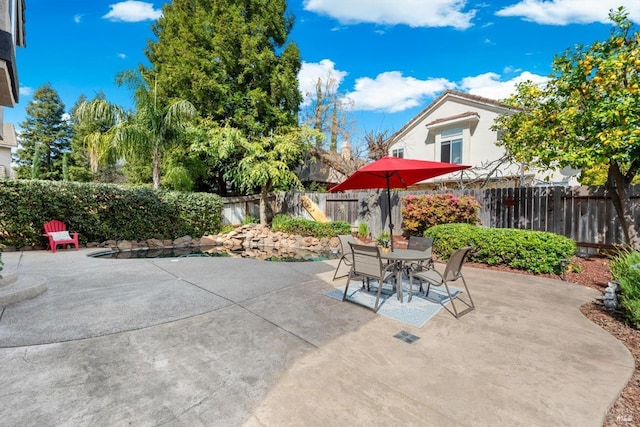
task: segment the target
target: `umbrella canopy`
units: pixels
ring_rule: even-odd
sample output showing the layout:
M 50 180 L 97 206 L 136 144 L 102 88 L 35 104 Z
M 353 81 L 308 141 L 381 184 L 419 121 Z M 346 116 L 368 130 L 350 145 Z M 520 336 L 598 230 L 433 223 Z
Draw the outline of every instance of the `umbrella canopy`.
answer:
M 469 168 L 470 166 L 440 162 L 408 159 L 386 156 L 359 169 L 343 182 L 328 190 L 332 192 L 360 189 L 386 188 L 389 211 L 389 225 L 391 240 L 391 247 L 393 251 L 393 230 L 394 226 L 391 222 L 391 204 L 390 189 L 405 188 L 411 185 L 424 180 L 449 173 Z

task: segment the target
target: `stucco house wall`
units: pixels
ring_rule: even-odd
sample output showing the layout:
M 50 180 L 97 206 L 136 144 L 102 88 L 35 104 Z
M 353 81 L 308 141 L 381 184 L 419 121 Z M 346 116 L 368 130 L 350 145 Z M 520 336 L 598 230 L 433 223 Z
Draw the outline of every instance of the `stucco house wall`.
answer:
M 2 111 L 2 107 L 13 107 L 19 100 L 19 85 L 15 55 L 15 48 L 25 46 L 24 14 L 25 6 L 25 0 L 0 0 L 0 177 L 7 177 L 11 175 L 11 149 L 17 146 L 14 127 L 8 123 L 4 123 Z
M 432 184 L 463 180 L 468 184 L 483 182 L 492 170 L 492 186 L 533 185 L 546 182 L 575 184 L 575 180 L 570 180 L 558 173 L 544 173 L 520 164 L 504 163 L 495 171 L 496 161 L 504 156 L 506 150 L 496 145 L 499 136 L 497 132 L 491 129 L 496 118 L 501 115 L 514 112 L 507 105 L 494 100 L 448 89 L 392 136 L 389 154 L 407 158 L 436 161 L 446 161 L 473 166 L 470 169 L 425 181 Z M 460 156 L 453 155 L 456 151 L 450 148 L 447 152 L 449 156 L 442 157 L 444 148 L 461 143 Z

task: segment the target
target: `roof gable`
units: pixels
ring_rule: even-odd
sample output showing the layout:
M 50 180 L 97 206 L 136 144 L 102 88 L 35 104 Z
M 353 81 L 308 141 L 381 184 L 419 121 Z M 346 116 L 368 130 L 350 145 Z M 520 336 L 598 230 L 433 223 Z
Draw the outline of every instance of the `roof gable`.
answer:
M 500 101 L 449 89 L 445 91 L 389 138 L 393 144 L 399 141 L 403 135 L 420 124 L 430 115 L 444 104 L 452 101 L 473 106 L 477 108 L 506 113 L 515 111 L 512 107 Z M 459 117 L 472 116 L 476 113 L 469 111 L 447 118 L 447 119 Z M 444 119 L 437 119 L 433 123 Z

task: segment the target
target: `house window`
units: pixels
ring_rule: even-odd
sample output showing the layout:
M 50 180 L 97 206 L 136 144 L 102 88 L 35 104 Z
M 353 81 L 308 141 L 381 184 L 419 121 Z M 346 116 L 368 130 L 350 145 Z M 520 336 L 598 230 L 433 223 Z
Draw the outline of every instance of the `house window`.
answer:
M 400 149 L 393 149 L 392 152 L 392 156 L 395 157 L 400 158 L 404 158 L 404 149 L 402 148 L 398 148 Z
M 458 164 L 462 164 L 462 155 L 463 127 L 455 127 L 457 128 L 446 129 L 441 132 L 441 161 L 449 163 Z

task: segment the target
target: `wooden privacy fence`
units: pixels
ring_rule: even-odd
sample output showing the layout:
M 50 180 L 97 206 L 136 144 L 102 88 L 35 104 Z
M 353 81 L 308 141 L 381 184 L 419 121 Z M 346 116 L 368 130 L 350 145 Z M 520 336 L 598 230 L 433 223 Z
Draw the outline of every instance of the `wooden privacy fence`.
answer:
M 521 187 L 478 190 L 450 190 L 438 192 L 454 194 L 458 196 L 471 195 L 479 202 L 481 224 L 488 227 L 525 229 L 554 232 L 570 238 L 585 247 L 607 247 L 611 245 L 624 243 L 624 235 L 611 199 L 606 195 L 603 187 Z M 342 193 L 304 193 L 292 192 L 279 194 L 276 199 L 276 211 L 293 216 L 311 218 L 300 203 L 300 196 L 305 195 L 315 202 L 330 220 L 346 221 L 356 228 L 360 222 L 366 222 L 372 237 L 380 234 L 384 229 L 388 229 L 389 220 L 386 194 L 384 189 Z M 437 191 L 392 191 L 391 206 L 391 220 L 395 227 L 394 234 L 402 234 L 401 200 L 408 195 L 433 194 Z M 640 226 L 640 186 L 633 186 L 631 194 L 632 206 L 636 227 Z

